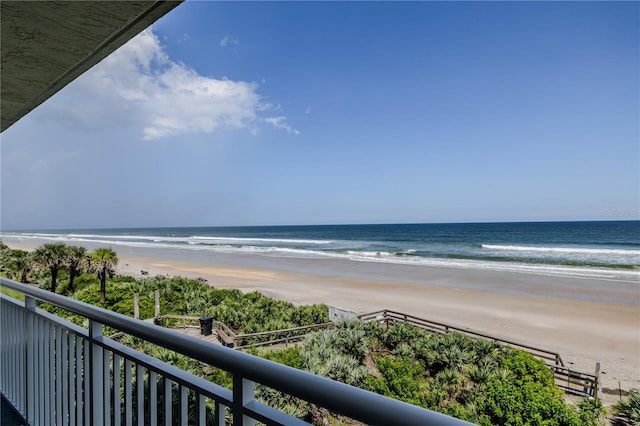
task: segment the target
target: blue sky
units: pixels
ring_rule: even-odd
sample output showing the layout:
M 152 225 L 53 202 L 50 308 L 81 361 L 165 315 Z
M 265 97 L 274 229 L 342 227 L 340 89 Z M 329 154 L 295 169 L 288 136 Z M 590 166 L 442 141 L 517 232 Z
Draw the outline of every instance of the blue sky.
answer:
M 187 1 L 2 134 L 1 147 L 1 228 L 14 229 L 372 223 L 639 219 L 640 193 L 640 5 L 636 2 L 207 2 Z

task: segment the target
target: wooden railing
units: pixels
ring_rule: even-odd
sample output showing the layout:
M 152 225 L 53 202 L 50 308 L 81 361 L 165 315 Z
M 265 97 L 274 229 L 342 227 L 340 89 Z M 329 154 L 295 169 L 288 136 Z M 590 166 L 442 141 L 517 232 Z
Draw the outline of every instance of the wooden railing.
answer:
M 316 324 L 308 326 L 304 326 L 265 332 L 237 335 L 235 337 L 236 349 L 240 349 L 243 348 L 294 342 L 302 339 L 311 332 L 323 329 L 335 327 L 335 323 L 331 322 Z
M 155 318 L 155 323 L 164 327 L 169 328 L 199 328 L 199 317 L 195 316 L 167 315 L 162 315 Z M 173 325 L 177 322 L 178 326 Z

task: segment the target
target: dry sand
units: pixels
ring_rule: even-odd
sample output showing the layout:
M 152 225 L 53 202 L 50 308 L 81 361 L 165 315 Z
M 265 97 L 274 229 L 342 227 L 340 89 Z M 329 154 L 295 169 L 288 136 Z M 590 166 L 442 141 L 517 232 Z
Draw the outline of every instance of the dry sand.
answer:
M 335 273 L 306 273 L 260 267 L 159 257 L 145 257 L 121 252 L 116 248 L 119 253 L 118 273 L 139 276 L 142 269 L 147 269 L 150 275 L 162 275 L 206 278 L 211 286 L 222 288 L 236 288 L 245 292 L 259 291 L 268 296 L 302 304 L 327 303 L 363 313 L 384 309 L 390 309 L 546 349 L 560 353 L 567 367 L 593 374 L 596 362 L 601 362 L 601 387 L 605 405 L 617 402 L 617 389 L 640 388 L 640 283 L 582 279 L 519 273 L 464 269 L 423 267 L 413 272 L 412 279 L 393 279 L 393 270 L 380 278 L 361 278 L 345 272 L 350 268 L 366 268 L 374 276 L 377 268 L 390 268 L 382 265 L 351 265 L 347 262 L 324 261 L 326 269 L 334 267 Z M 30 248 L 29 245 L 7 242 L 11 247 Z M 312 265 L 313 259 L 300 260 L 300 265 Z

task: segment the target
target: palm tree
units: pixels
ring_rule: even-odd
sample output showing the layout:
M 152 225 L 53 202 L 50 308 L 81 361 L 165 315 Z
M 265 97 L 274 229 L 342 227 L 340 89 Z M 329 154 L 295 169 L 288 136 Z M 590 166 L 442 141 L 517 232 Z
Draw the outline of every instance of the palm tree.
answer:
M 28 273 L 32 271 L 31 256 L 28 251 L 22 250 L 12 250 L 10 256 L 6 261 L 6 266 L 11 277 L 18 279 L 23 283 L 27 283 L 27 279 Z
M 52 243 L 50 244 L 46 244 L 35 250 L 33 260 L 34 258 L 35 263 L 41 267 L 49 270 L 51 274 L 51 286 L 50 290 L 55 293 L 57 284 L 57 279 L 58 271 L 63 268 L 66 257 L 67 247 L 64 243 Z
M 117 253 L 110 248 L 99 248 L 90 255 L 91 269 L 98 274 L 97 275 L 100 280 L 100 298 L 101 302 L 105 302 L 106 284 L 106 279 L 112 269 L 115 269 L 118 262 Z
M 68 288 L 69 292 L 73 292 L 74 288 L 74 279 L 86 268 L 88 261 L 87 251 L 84 247 L 74 246 L 68 247 L 67 256 L 65 260 L 65 265 L 69 272 L 69 284 Z

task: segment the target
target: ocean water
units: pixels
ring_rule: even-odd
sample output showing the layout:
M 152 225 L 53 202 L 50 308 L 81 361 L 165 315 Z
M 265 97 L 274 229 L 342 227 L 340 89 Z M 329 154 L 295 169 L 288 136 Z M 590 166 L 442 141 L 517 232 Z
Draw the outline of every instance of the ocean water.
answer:
M 246 253 L 268 257 L 323 258 L 343 259 L 356 262 L 373 262 L 497 270 L 635 281 L 640 282 L 640 221 L 599 221 L 595 222 L 561 222 L 368 225 L 277 226 L 255 227 L 201 227 L 40 231 L 3 233 L 3 236 L 18 238 L 22 240 L 61 241 L 70 244 L 97 244 L 114 247 L 171 248 L 187 251 L 218 253 Z

